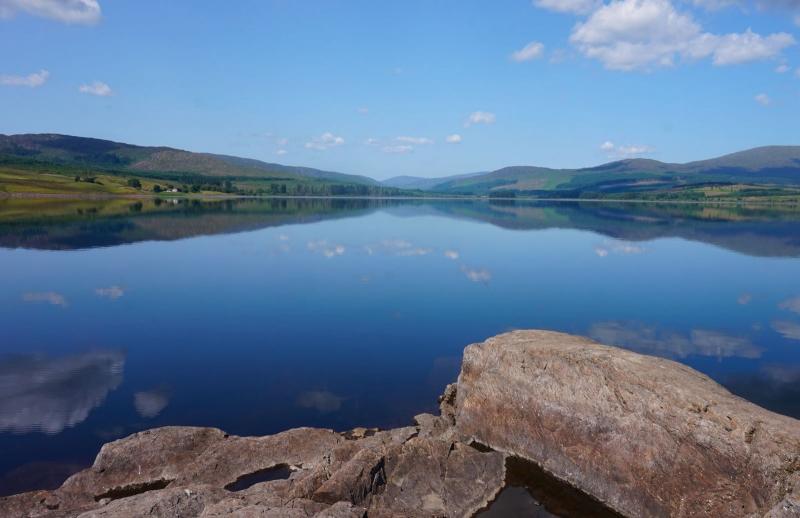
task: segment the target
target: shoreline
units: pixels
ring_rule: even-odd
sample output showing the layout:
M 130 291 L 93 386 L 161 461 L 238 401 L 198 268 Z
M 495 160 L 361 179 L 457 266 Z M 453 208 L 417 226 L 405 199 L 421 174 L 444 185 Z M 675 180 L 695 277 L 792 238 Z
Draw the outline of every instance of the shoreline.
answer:
M 0 200 L 17 199 L 87 200 L 92 201 L 100 201 L 120 199 L 130 199 L 134 200 L 149 199 L 171 200 L 176 199 L 196 200 L 277 199 L 367 200 L 432 201 L 440 200 L 447 201 L 483 201 L 487 202 L 498 201 L 548 202 L 591 203 L 610 204 L 614 203 L 633 204 L 719 205 L 734 206 L 796 207 L 800 210 L 800 201 L 764 200 L 759 199 L 753 200 L 681 200 L 659 199 L 620 199 L 598 198 L 559 198 L 466 196 L 448 195 L 436 196 L 432 195 L 418 196 L 358 196 L 344 195 L 340 196 L 288 195 L 237 195 L 221 193 L 217 194 L 162 195 L 150 194 L 117 194 L 29 193 L 10 193 L 0 192 Z

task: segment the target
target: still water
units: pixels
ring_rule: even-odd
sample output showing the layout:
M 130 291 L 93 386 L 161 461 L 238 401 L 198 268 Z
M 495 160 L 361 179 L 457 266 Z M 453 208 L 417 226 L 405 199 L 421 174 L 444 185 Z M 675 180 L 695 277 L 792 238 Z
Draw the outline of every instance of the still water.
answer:
M 101 444 L 146 428 L 167 425 L 215 426 L 239 435 L 266 434 L 301 425 L 345 430 L 356 426 L 387 427 L 408 424 L 415 413 L 435 411 L 437 395 L 457 376 L 463 346 L 514 328 L 545 328 L 590 336 L 602 342 L 677 360 L 702 371 L 741 396 L 780 413 L 800 418 L 800 211 L 722 206 L 520 202 L 275 199 L 207 202 L 0 200 L 0 465 L 0 494 L 57 485 L 69 474 L 91 463 Z

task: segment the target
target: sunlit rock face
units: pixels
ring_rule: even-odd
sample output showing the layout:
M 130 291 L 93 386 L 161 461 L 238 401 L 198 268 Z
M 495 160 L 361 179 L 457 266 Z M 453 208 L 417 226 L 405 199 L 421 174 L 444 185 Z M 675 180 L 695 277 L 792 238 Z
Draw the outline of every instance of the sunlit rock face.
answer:
M 11 356 L 0 359 L 0 431 L 23 433 L 38 431 L 49 434 L 57 434 L 84 421 L 93 409 L 101 405 L 109 393 L 122 383 L 125 356 L 121 351 L 99 350 L 81 354 L 54 358 L 42 355 L 23 355 Z
M 603 345 L 585 338 L 545 331 L 514 331 L 466 348 L 459 378 L 453 418 L 457 432 L 496 449 L 531 461 L 626 516 L 763 516 L 782 516 L 783 508 L 796 510 L 800 496 L 800 421 L 768 411 L 735 396 L 704 375 L 676 362 Z M 727 340 L 719 334 L 699 333 L 693 339 L 697 350 L 720 350 Z

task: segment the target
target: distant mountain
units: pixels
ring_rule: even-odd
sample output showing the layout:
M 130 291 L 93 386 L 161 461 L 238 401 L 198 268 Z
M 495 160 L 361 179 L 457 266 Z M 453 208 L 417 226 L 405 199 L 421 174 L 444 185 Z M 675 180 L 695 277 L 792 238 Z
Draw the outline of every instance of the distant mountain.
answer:
M 137 173 L 176 173 L 260 179 L 292 179 L 311 178 L 335 182 L 370 185 L 379 185 L 377 181 L 367 177 L 264 162 L 258 160 L 206 153 L 198 153 L 166 147 L 145 147 L 99 139 L 53 134 L 23 134 L 19 135 L 0 135 L 0 160 L 25 160 L 44 163 Z
M 226 192 L 274 192 L 268 182 L 303 184 L 298 186 L 281 186 L 279 193 L 302 195 L 306 194 L 407 195 L 417 191 L 451 195 L 505 196 L 523 196 L 557 198 L 628 197 L 644 198 L 653 197 L 703 199 L 717 197 L 791 196 L 800 200 L 800 146 L 773 146 L 756 148 L 711 159 L 679 164 L 647 159 L 620 160 L 593 167 L 577 169 L 557 169 L 529 166 L 511 166 L 489 172 L 470 173 L 439 178 L 400 176 L 379 182 L 368 177 L 265 162 L 253 159 L 207 153 L 199 153 L 166 147 L 147 147 L 96 139 L 53 134 L 28 134 L 24 135 L 0 135 L 0 165 L 25 167 L 30 175 L 61 168 L 61 174 L 73 174 L 69 168 L 82 168 L 94 172 L 110 172 L 119 176 L 140 176 L 150 178 L 177 178 L 178 182 L 198 184 L 186 175 L 200 175 L 204 184 L 231 184 L 227 179 L 235 180 L 235 188 Z M 251 186 L 256 181 L 261 181 L 258 187 Z
M 446 181 L 452 181 L 469 178 L 475 176 L 487 174 L 487 172 L 478 172 L 474 173 L 469 173 L 437 178 L 428 178 L 412 176 L 397 176 L 380 182 L 386 186 L 407 189 L 411 189 L 428 190 Z
M 576 169 L 555 169 L 527 166 L 507 167 L 488 173 L 463 177 L 449 177 L 428 181 L 426 189 L 437 193 L 483 195 L 515 193 L 536 196 L 571 197 L 631 193 L 660 192 L 700 188 L 704 186 L 736 185 L 740 184 L 800 188 L 800 146 L 768 146 L 735 153 L 712 159 L 680 164 L 667 163 L 646 159 L 632 159 L 617 161 L 590 168 Z

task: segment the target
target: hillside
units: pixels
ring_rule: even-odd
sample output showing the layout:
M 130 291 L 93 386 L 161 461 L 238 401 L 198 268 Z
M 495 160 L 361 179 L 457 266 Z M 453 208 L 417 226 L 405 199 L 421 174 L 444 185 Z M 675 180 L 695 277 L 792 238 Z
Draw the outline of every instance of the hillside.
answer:
M 23 135 L 0 135 L 0 193 L 67 194 L 76 195 L 158 193 L 164 189 L 174 192 L 249 194 L 254 195 L 338 195 L 385 196 L 429 194 L 503 197 L 653 199 L 695 200 L 768 198 L 797 202 L 800 198 L 800 146 L 773 146 L 756 148 L 710 159 L 680 164 L 647 159 L 627 159 L 582 169 L 556 169 L 523 165 L 506 167 L 490 172 L 471 173 L 439 178 L 400 176 L 381 182 L 362 176 L 265 162 L 254 159 L 208 153 L 198 153 L 167 147 L 140 146 L 98 139 L 52 134 L 27 134 Z
M 448 177 L 429 181 L 427 189 L 437 193 L 476 195 L 519 195 L 565 197 L 622 197 L 646 194 L 707 197 L 708 189 L 722 189 L 719 194 L 725 194 L 725 189 L 762 191 L 766 188 L 780 190 L 800 188 L 800 146 L 769 146 L 735 153 L 716 158 L 682 164 L 667 163 L 646 159 L 632 159 L 617 161 L 590 168 L 576 169 L 554 169 L 526 166 L 507 167 L 487 173 L 465 177 Z
M 377 182 L 367 177 L 264 162 L 258 160 L 206 153 L 198 153 L 166 147 L 146 147 L 98 139 L 52 134 L 26 134 L 22 135 L 0 135 L 0 161 L 20 160 L 67 166 L 94 168 L 100 171 L 109 170 L 148 173 L 176 173 L 260 179 L 300 179 L 305 178 L 366 185 L 377 185 Z

